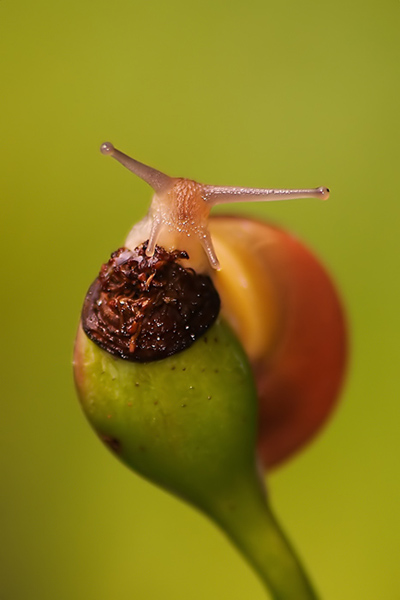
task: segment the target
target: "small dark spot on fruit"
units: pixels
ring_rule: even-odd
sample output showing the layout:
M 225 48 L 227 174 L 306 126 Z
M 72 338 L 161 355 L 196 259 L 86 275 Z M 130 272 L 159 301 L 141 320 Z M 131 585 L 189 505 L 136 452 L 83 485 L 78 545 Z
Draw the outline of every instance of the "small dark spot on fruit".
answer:
M 219 373 L 219 369 L 214 369 L 215 374 L 216 373 Z
M 186 404 L 182 404 L 181 407 L 183 408 L 187 406 Z
M 175 370 L 176 368 L 175 364 L 174 366 L 171 367 L 171 370 Z
M 158 405 L 158 401 L 154 401 L 153 405 L 154 403 L 154 405 Z
M 204 343 L 208 343 L 208 337 L 206 336 L 203 337 Z
M 107 417 L 107 419 L 111 419 L 112 415 L 110 414 L 108 414 Z
M 186 367 L 184 367 L 183 366 L 182 371 L 186 371 Z
M 132 402 L 127 402 L 127 406 L 130 407 L 132 406 Z
M 218 343 L 218 338 L 216 337 L 214 337 L 214 342 L 217 343 Z
M 144 452 L 146 451 L 146 447 L 143 445 L 141 445 L 138 447 L 140 451 Z
M 121 449 L 121 443 L 117 438 L 107 435 L 100 435 L 100 437 L 105 444 L 113 451 L 117 453 L 120 453 Z
M 210 400 L 211 400 L 212 396 L 210 395 L 208 395 L 207 399 Z
M 139 387 L 139 383 L 137 381 L 135 384 L 136 387 Z
M 205 372 L 205 368 L 203 368 L 202 367 L 201 372 Z

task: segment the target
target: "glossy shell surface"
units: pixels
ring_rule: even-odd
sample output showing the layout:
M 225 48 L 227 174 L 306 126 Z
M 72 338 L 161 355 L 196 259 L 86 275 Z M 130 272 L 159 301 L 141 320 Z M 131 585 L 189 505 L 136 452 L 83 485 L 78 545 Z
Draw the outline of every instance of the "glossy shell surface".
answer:
M 222 269 L 215 277 L 215 284 L 220 293 L 223 313 L 231 323 L 249 355 L 256 381 L 259 399 L 259 426 L 258 451 L 264 466 L 271 467 L 285 460 L 314 437 L 335 407 L 344 377 L 347 355 L 347 336 L 345 318 L 340 298 L 324 266 L 297 238 L 278 228 L 256 220 L 240 217 L 218 216 L 210 219 L 210 228 Z

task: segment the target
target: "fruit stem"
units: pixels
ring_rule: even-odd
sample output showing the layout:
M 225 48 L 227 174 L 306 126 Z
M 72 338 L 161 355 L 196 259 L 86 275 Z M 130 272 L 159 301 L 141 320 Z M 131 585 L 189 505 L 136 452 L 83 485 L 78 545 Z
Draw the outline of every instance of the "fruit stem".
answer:
M 266 496 L 263 483 L 259 482 L 255 488 L 254 481 L 242 486 L 229 494 L 229 499 L 220 503 L 214 515 L 218 523 L 227 534 L 261 578 L 265 586 L 270 593 L 273 600 L 318 600 L 318 596 L 314 590 L 298 558 L 273 514 Z

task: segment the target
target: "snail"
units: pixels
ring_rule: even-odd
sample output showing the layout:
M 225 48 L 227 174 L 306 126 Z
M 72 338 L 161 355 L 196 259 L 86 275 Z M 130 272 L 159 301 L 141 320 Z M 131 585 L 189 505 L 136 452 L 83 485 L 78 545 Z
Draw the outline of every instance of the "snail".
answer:
M 326 199 L 330 191 L 324 187 L 302 190 L 240 188 L 205 185 L 186 179 L 170 177 L 125 155 L 107 142 L 100 148 L 149 184 L 155 192 L 148 214 L 132 228 L 125 242 L 102 267 L 85 298 L 75 346 L 74 363 L 75 382 L 83 410 L 97 434 L 120 459 L 138 473 L 184 499 L 211 517 L 228 535 L 258 573 L 274 598 L 305 600 L 317 597 L 309 580 L 272 515 L 261 472 L 284 461 L 315 435 L 334 407 L 342 381 L 346 359 L 346 327 L 341 301 L 327 273 L 311 252 L 290 234 L 260 221 L 236 216 L 208 216 L 212 207 L 219 203 L 310 198 Z

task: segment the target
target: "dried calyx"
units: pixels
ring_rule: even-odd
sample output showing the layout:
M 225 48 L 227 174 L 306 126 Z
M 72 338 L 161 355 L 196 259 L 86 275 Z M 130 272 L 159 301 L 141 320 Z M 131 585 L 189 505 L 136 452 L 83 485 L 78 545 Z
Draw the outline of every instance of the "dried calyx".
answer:
M 89 338 L 110 353 L 128 360 L 146 362 L 161 359 L 186 349 L 212 325 L 218 316 L 220 305 L 219 296 L 210 278 L 206 275 L 197 274 L 191 269 L 186 269 L 176 261 L 188 259 L 186 252 L 178 251 L 169 252 L 156 245 L 153 256 L 146 255 L 147 244 L 143 244 L 133 251 L 123 247 L 113 253 L 110 260 L 102 268 L 98 277 L 90 288 L 86 297 L 82 313 L 82 326 Z

